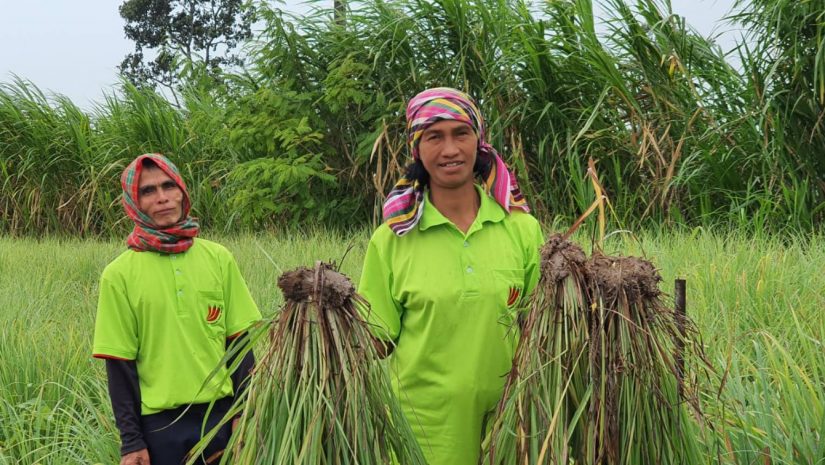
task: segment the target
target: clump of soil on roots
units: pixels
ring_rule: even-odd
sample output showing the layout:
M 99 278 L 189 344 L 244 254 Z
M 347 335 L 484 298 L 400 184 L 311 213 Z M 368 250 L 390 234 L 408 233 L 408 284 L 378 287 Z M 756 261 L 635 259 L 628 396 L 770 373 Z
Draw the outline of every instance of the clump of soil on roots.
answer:
M 582 268 L 586 260 L 585 252 L 576 244 L 567 240 L 560 234 L 553 234 L 547 241 L 540 251 L 541 261 L 541 278 L 546 285 L 554 285 L 561 282 L 571 274 L 571 270 Z
M 619 294 L 624 293 L 629 300 L 644 299 L 656 299 L 662 294 L 658 286 L 662 279 L 654 265 L 649 261 L 635 257 L 611 257 L 595 252 L 585 266 L 591 285 L 599 290 L 603 297 L 610 301 L 614 300 Z
M 278 280 L 278 285 L 286 299 L 298 303 L 314 300 L 320 300 L 319 304 L 331 307 L 343 307 L 355 294 L 355 288 L 351 281 L 344 275 L 334 270 L 331 265 L 322 264 L 315 269 L 303 267 L 283 273 Z

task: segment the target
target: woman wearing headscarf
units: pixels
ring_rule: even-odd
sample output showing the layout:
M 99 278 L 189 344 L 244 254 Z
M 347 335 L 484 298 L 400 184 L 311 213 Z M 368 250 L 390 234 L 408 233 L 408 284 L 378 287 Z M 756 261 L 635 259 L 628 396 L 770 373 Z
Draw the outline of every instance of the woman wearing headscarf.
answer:
M 404 177 L 393 187 L 383 207 L 384 222 L 374 233 L 367 248 L 359 291 L 372 305 L 366 317 L 374 327 L 374 334 L 393 348 L 390 366 L 394 389 L 430 465 L 476 465 L 486 420 L 498 403 L 518 339 L 517 318 L 519 307 L 538 281 L 539 249 L 544 239 L 539 225 L 529 210 L 515 179 L 494 148 L 486 142 L 484 120 L 470 96 L 451 88 L 432 88 L 417 95 L 409 102 L 406 113 L 408 144 L 412 159 Z
M 255 361 L 251 353 L 237 364 L 220 367 L 231 341 L 239 337 L 261 317 L 232 254 L 222 245 L 198 237 L 198 223 L 190 214 L 191 203 L 186 186 L 174 164 L 161 154 L 143 154 L 126 166 L 121 178 L 125 213 L 135 226 L 126 241 L 128 248 L 106 267 L 101 275 L 92 356 L 106 360 L 108 388 L 121 441 L 121 465 L 180 465 L 190 450 L 201 438 L 202 431 L 211 429 L 229 408 L 234 396 L 238 396 Z M 228 441 L 231 427 L 220 428 L 207 449 L 206 457 L 220 454 Z

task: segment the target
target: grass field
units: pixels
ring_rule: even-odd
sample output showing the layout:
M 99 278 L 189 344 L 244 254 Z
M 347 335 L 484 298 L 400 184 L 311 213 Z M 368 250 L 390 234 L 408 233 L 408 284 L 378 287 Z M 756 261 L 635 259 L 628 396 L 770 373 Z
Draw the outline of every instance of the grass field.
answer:
M 822 313 L 825 306 L 825 250 L 821 236 L 786 239 L 754 239 L 735 234 L 719 235 L 699 230 L 685 233 L 645 233 L 637 242 L 624 235 L 610 236 L 605 247 L 610 253 L 644 254 L 661 268 L 663 290 L 670 293 L 675 276 L 688 279 L 688 311 L 697 323 L 715 371 L 700 380 L 707 423 L 701 430 L 707 447 L 707 463 L 766 464 L 825 464 L 825 318 Z M 104 266 L 124 249 L 120 241 L 0 238 L 0 465 L 118 463 L 118 441 L 107 396 L 103 363 L 89 358 L 99 275 Z M 358 278 L 368 234 L 364 230 L 345 236 L 321 232 L 304 235 L 216 238 L 234 252 L 255 299 L 266 316 L 272 316 L 282 301 L 275 282 L 281 271 L 319 259 L 340 259 L 351 243 L 352 247 L 341 268 L 347 275 Z

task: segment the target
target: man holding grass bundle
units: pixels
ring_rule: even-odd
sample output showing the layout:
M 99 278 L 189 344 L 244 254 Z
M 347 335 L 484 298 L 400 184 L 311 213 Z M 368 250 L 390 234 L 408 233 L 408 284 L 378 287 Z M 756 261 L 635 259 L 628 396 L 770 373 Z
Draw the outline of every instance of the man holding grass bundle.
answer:
M 230 343 L 261 318 L 232 254 L 219 244 L 198 238 L 198 223 L 189 214 L 191 204 L 186 187 L 176 167 L 161 154 L 145 154 L 136 158 L 125 170 L 121 179 L 124 209 L 135 226 L 127 241 L 129 249 L 108 265 L 102 273 L 92 356 L 106 360 L 109 393 L 121 439 L 121 465 L 180 465 L 189 451 L 201 438 L 201 431 L 209 431 L 228 410 L 255 362 L 251 350 L 232 374 L 223 366 L 210 378 L 224 357 Z M 231 428 L 225 426 L 213 440 L 205 454 L 209 458 L 219 456 L 231 435 Z M 215 403 L 204 428 L 207 411 L 211 402 Z

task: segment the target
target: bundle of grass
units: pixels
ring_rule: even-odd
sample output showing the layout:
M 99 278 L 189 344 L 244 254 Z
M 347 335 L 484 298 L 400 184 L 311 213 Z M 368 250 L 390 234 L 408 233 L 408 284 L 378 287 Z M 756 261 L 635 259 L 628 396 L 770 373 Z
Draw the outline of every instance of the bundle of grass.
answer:
M 356 306 L 367 304 L 356 292 L 349 279 L 328 265 L 319 262 L 314 269 L 302 268 L 283 274 L 278 281 L 286 302 L 274 322 L 265 330 L 254 333 L 247 345 L 247 349 L 255 344 L 254 339 L 263 339 L 264 353 L 240 402 L 226 416 L 226 421 L 239 412 L 244 412 L 220 463 L 249 464 L 363 465 L 397 463 L 416 465 L 424 463 L 423 456 L 392 392 L 388 378 L 381 366 L 367 325 L 360 316 Z
M 679 393 L 677 353 L 687 321 L 665 306 L 657 285 L 661 279 L 651 262 L 631 257 L 609 257 L 596 252 L 588 261 L 579 247 L 558 236 L 552 236 L 542 250 L 542 275 L 522 330 L 522 336 L 490 436 L 484 464 L 553 464 L 616 465 L 701 463 L 701 454 L 694 427 L 684 410 L 683 395 L 698 412 L 698 404 L 688 390 Z
M 688 320 L 665 305 L 658 287 L 661 277 L 652 262 L 634 257 L 610 257 L 597 252 L 588 260 L 586 267 L 592 311 L 590 315 L 592 336 L 589 345 L 590 381 L 594 387 L 589 407 L 587 431 L 587 463 L 610 464 L 681 464 L 702 462 L 702 455 L 695 428 L 685 410 L 684 399 L 695 414 L 699 413 L 698 401 L 689 388 L 679 386 L 681 373 L 677 359 L 683 351 L 684 333 L 697 334 Z M 699 344 L 688 344 L 699 360 L 704 360 Z
M 587 379 L 587 344 L 589 332 L 587 314 L 587 286 L 585 270 L 586 255 L 581 248 L 560 235 L 552 235 L 541 250 L 541 276 L 533 296 L 530 309 L 523 321 L 520 341 L 498 410 L 497 420 L 493 425 L 484 463 L 496 464 L 568 463 L 568 458 L 574 458 L 578 445 L 572 439 L 579 418 L 590 395 Z

